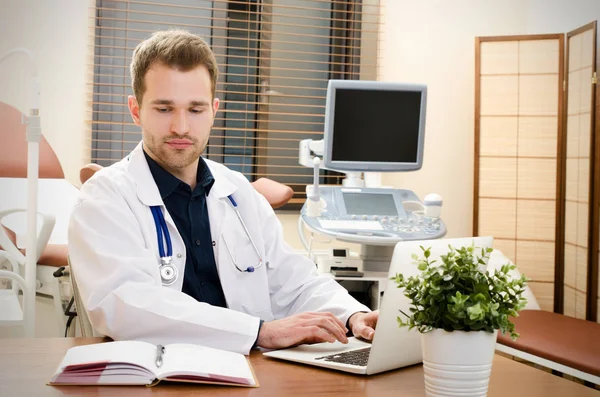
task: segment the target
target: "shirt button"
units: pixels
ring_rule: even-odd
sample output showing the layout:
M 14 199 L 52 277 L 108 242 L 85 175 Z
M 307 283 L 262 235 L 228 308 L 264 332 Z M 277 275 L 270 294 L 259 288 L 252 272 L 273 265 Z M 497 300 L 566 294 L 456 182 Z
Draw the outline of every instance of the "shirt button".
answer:
M 182 254 L 180 253 L 178 253 L 177 256 L 177 258 L 182 258 Z
M 200 246 L 201 242 L 200 243 L 200 239 L 196 239 L 195 242 L 196 245 L 199 246 Z
M 205 286 L 205 283 L 207 282 L 203 281 L 199 284 L 201 284 L 201 286 Z

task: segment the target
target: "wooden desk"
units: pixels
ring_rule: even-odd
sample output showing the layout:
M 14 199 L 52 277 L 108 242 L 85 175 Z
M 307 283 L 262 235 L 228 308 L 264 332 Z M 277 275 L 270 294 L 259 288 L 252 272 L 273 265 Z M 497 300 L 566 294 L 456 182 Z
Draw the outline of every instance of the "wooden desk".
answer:
M 184 396 L 201 395 L 262 396 L 384 396 L 425 397 L 422 365 L 367 377 L 348 374 L 278 361 L 264 357 L 255 350 L 251 356 L 252 364 L 260 383 L 260 388 L 246 388 L 199 385 L 161 384 L 152 388 L 141 386 L 117 387 L 80 387 L 68 386 L 54 387 L 46 385 L 69 347 L 102 341 L 98 338 L 41 338 L 37 339 L 0 339 L 0 397 L 35 396 Z M 600 397 L 600 392 L 500 356 L 495 356 L 488 397 L 515 397 L 519 396 L 536 397 Z

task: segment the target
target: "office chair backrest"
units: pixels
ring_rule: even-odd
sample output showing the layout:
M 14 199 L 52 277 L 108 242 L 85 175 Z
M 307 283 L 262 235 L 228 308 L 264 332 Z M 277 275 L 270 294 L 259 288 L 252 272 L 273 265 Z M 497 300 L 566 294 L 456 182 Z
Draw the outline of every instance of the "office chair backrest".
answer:
M 286 204 L 293 197 L 293 189 L 286 185 L 268 178 L 260 178 L 252 183 L 254 188 L 267 199 L 272 208 L 276 209 Z M 82 184 L 90 178 L 98 171 L 103 168 L 101 165 L 96 164 L 88 164 L 81 168 L 80 173 L 80 180 Z
M 81 299 L 78 289 L 78 285 L 74 276 L 74 272 L 73 268 L 70 263 L 70 257 L 68 257 L 69 265 L 69 269 L 71 284 L 75 306 L 77 314 L 77 321 L 79 325 L 82 337 L 93 337 L 93 328 Z

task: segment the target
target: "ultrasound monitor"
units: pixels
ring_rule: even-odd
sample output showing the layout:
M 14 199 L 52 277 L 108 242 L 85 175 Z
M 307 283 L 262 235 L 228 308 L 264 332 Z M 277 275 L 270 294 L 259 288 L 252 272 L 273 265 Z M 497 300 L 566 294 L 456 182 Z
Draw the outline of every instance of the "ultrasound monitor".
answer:
M 422 168 L 423 156 L 427 89 L 425 85 L 385 82 L 348 80 L 330 80 L 328 86 L 325 117 L 324 144 L 324 166 L 329 169 L 342 171 L 377 172 L 412 171 Z

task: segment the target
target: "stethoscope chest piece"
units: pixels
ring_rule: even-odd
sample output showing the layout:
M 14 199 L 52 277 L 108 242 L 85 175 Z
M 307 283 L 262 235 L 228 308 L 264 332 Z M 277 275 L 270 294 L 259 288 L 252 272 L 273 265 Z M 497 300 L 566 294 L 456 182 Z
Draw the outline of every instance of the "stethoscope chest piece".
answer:
M 165 257 L 160 260 L 159 272 L 161 279 L 163 285 L 171 285 L 177 280 L 178 272 L 177 268 L 171 263 L 171 257 Z

